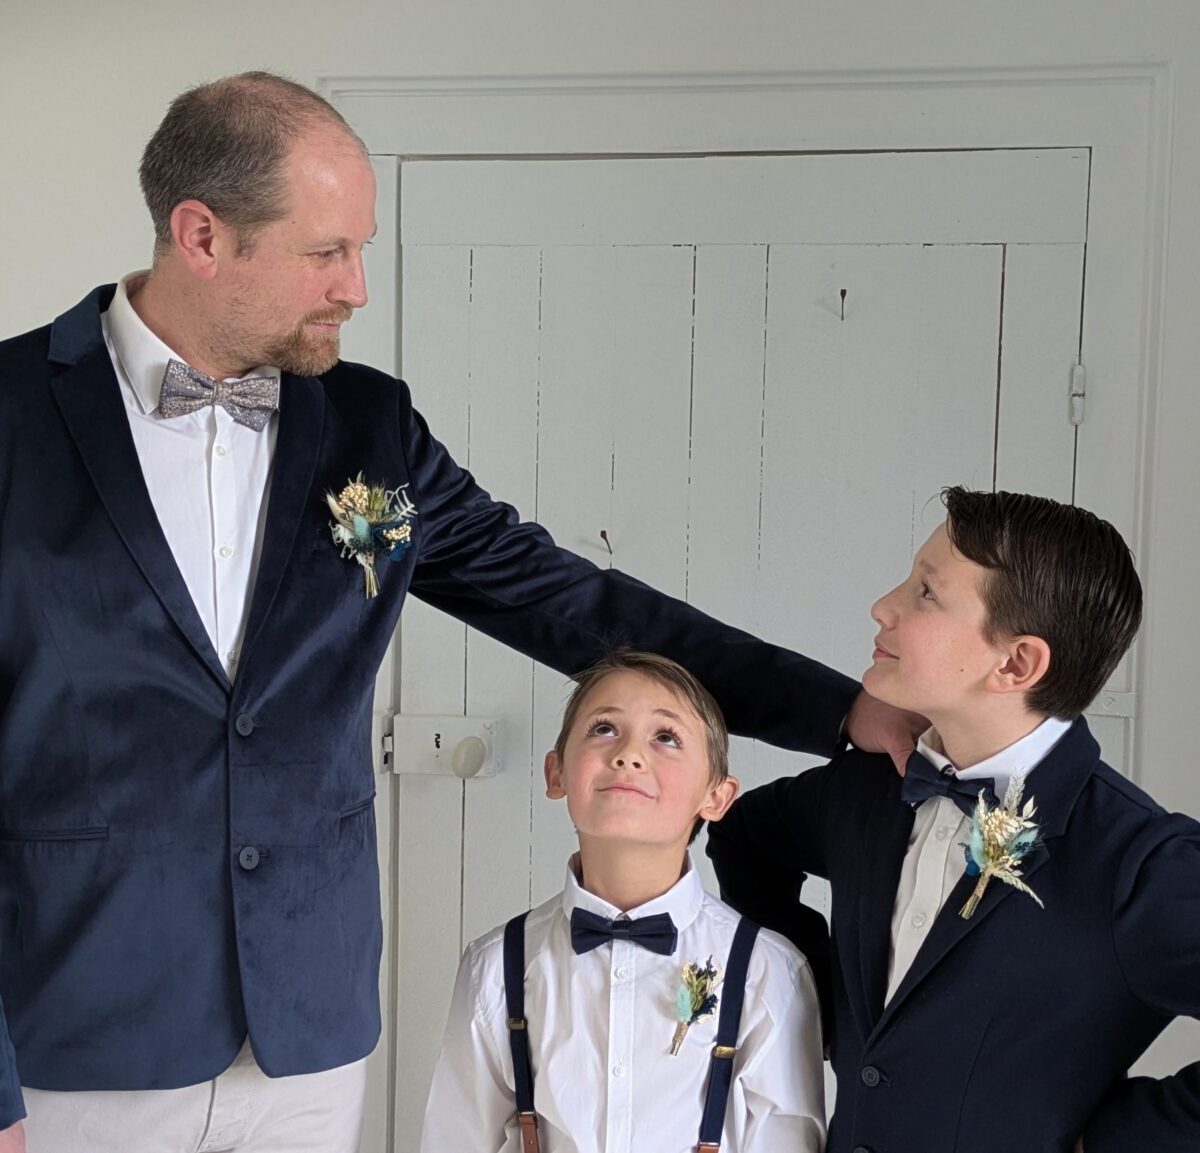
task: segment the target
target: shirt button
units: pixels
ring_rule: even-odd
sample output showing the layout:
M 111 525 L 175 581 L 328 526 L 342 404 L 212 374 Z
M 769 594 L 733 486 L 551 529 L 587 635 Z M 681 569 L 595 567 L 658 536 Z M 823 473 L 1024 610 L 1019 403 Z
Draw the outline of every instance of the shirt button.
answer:
M 240 867 L 246 871 L 252 871 L 257 867 L 260 861 L 260 854 L 256 847 L 252 846 L 246 846 L 240 851 L 238 859 Z
M 224 559 L 227 559 L 233 555 L 233 548 L 227 545 L 223 545 L 217 551 L 219 556 Z
M 238 734 L 243 737 L 248 737 L 253 731 L 255 727 L 255 723 L 253 717 L 247 713 L 243 713 L 238 715 L 235 721 L 235 729 Z
M 626 1075 L 627 1069 L 624 1063 L 618 1063 L 613 1067 L 612 1072 L 615 1077 L 622 1078 Z
M 951 830 L 947 827 L 940 827 L 936 829 L 935 834 L 936 839 L 943 840 L 948 836 Z
M 882 1078 L 879 1070 L 875 1066 L 868 1065 L 862 1069 L 860 1076 L 864 1085 L 870 1088 L 878 1086 Z
M 875 1153 L 870 1147 L 862 1145 L 854 1147 L 853 1153 Z
M 623 965 L 617 967 L 614 971 L 613 975 L 617 980 L 622 980 L 628 976 L 628 968 Z
M 216 455 L 220 457 L 224 457 L 227 453 L 227 449 L 222 445 L 215 446 L 215 451 Z
M 923 913 L 918 912 L 912 916 L 911 921 L 912 926 L 919 929 L 926 924 L 927 916 Z
M 232 650 L 227 653 L 227 660 L 230 665 L 236 664 L 240 655 L 237 650 Z

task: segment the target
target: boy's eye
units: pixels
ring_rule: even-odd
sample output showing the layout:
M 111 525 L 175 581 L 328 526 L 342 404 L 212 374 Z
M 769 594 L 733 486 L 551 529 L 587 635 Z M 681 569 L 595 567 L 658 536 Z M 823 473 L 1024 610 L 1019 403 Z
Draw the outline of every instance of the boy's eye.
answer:
M 587 736 L 604 736 L 615 735 L 616 731 L 615 727 L 611 722 L 600 720 L 593 723 L 589 728 L 587 732 Z
M 669 729 L 663 729 L 658 732 L 655 737 L 655 742 L 666 744 L 671 747 L 680 748 L 681 742 L 679 736 L 673 731 Z
M 923 580 L 920 587 L 920 592 L 921 598 L 936 602 L 937 599 L 928 583 Z

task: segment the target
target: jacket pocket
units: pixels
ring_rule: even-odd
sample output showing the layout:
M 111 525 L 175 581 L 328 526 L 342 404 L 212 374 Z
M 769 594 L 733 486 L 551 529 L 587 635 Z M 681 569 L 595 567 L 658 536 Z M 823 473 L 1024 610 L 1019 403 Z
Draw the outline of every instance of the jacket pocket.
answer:
M 56 842 L 82 840 L 94 840 L 107 839 L 109 835 L 109 826 L 92 826 L 75 828 L 13 829 L 0 828 L 0 842 Z

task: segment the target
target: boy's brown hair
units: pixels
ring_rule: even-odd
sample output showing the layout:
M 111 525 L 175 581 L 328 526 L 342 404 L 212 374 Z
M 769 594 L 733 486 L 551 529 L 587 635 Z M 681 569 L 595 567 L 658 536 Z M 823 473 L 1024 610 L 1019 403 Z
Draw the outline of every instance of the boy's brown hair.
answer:
M 690 672 L 677 663 L 661 655 L 622 648 L 608 653 L 592 665 L 574 676 L 575 686 L 564 709 L 560 731 L 555 743 L 555 750 L 560 759 L 564 756 L 567 739 L 584 699 L 591 688 L 606 676 L 623 671 L 635 672 L 658 683 L 673 693 L 697 715 L 704 726 L 709 768 L 709 784 L 715 785 L 726 778 L 729 772 L 727 727 L 720 708 L 713 697 Z M 705 822 L 697 817 L 691 836 L 693 841 Z
M 1079 716 L 1100 691 L 1137 634 L 1142 612 L 1142 589 L 1129 548 L 1115 527 L 1086 510 L 1042 497 L 1004 492 L 979 492 L 953 486 L 942 491 L 950 540 L 962 555 L 988 570 L 981 593 L 988 613 L 988 640 L 1025 635 L 1041 637 L 1050 647 L 1050 669 L 1028 694 L 1028 707 L 1040 713 L 1069 720 Z

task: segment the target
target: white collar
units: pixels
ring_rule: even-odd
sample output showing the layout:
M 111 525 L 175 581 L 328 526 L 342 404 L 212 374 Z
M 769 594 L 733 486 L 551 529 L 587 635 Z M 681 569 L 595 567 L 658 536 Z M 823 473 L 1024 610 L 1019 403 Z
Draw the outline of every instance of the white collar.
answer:
M 1049 716 L 1030 733 L 992 756 L 965 769 L 957 770 L 944 754 L 932 746 L 941 743 L 933 726 L 918 739 L 917 750 L 939 770 L 949 769 L 961 780 L 994 778 L 996 795 L 1002 799 L 1012 777 L 1025 775 L 1037 766 L 1072 726 L 1072 722 Z
M 143 413 L 153 412 L 158 407 L 162 381 L 169 360 L 184 360 L 146 326 L 130 302 L 130 289 L 135 295 L 150 274 L 146 269 L 129 274 L 120 280 L 106 314 L 107 330 L 117 357 Z M 245 375 L 281 377 L 281 371 L 277 367 L 261 366 Z
M 568 862 L 561 904 L 564 915 L 569 919 L 574 908 L 578 907 L 610 919 L 626 916 L 630 919 L 668 912 L 677 931 L 682 931 L 695 920 L 703 903 L 705 894 L 698 872 L 692 866 L 689 854 L 685 856 L 684 870 L 679 880 L 666 892 L 634 909 L 623 911 L 587 890 L 580 884 L 577 873 L 579 854 L 575 853 Z

